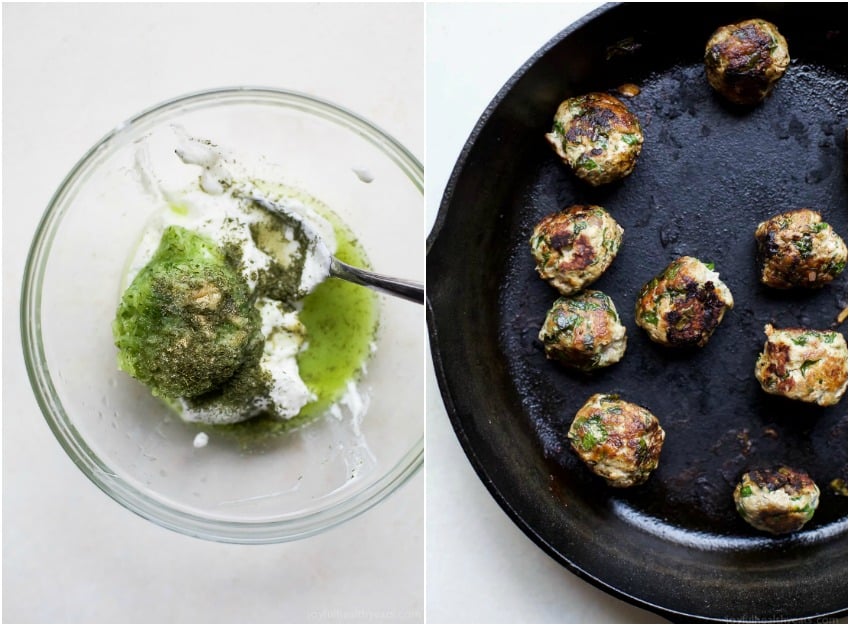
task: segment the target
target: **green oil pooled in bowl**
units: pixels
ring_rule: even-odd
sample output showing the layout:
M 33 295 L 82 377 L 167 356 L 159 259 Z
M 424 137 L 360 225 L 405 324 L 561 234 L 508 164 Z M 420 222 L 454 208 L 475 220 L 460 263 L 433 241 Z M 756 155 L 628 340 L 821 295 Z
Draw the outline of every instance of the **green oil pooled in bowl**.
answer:
M 378 323 L 377 294 L 370 289 L 335 278 L 328 278 L 304 299 L 300 318 L 308 330 L 309 347 L 297 358 L 302 379 L 319 398 L 305 407 L 300 412 L 308 417 L 323 412 L 343 394 L 349 381 L 358 373 L 370 354 Z M 366 269 L 370 267 L 364 251 L 357 240 L 341 223 L 334 223 L 338 244 L 336 256 L 343 262 Z

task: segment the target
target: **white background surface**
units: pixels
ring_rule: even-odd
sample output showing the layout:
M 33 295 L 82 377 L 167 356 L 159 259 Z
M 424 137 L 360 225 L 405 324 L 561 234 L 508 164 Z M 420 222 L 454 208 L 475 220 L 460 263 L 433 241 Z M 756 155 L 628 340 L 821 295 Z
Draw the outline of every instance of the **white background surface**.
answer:
M 432 365 L 427 371 L 427 496 L 427 613 L 429 622 L 623 623 L 664 622 L 661 618 L 605 594 L 558 565 L 521 532 L 494 501 L 469 464 L 453 432 L 440 399 Z M 597 7 L 599 3 L 573 3 L 569 4 L 429 5 L 426 18 L 427 64 L 427 129 L 426 201 L 429 227 L 437 211 L 441 196 L 458 155 L 480 115 L 505 82 L 535 51 L 576 19 Z
M 26 254 L 40 215 L 67 171 L 93 143 L 124 119 L 160 101 L 194 90 L 240 84 L 284 87 L 334 101 L 375 122 L 423 159 L 423 6 L 309 4 L 3 5 L 3 622 L 298 622 L 421 621 L 423 613 L 423 476 L 422 471 L 385 502 L 351 522 L 313 538 L 287 544 L 264 546 L 221 545 L 185 537 L 162 529 L 124 510 L 90 483 L 63 453 L 38 410 L 24 370 L 18 320 L 20 284 Z

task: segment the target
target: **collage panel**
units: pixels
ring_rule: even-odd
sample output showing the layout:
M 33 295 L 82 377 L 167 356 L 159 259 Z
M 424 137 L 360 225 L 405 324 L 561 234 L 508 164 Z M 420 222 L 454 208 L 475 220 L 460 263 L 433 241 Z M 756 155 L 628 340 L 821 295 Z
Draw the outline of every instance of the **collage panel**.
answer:
M 423 369 L 424 7 L 416 3 L 62 4 L 3 4 L 3 113 L 4 361 L 3 620 L 10 623 L 421 623 L 424 619 L 424 484 Z M 367 271 L 397 279 L 369 288 L 377 279 Z
M 818 619 L 846 623 L 847 539 L 846 461 L 847 7 L 841 3 L 813 13 L 805 5 L 624 3 L 616 5 L 433 5 L 427 15 L 428 210 L 433 217 L 427 260 L 430 348 L 434 362 L 427 393 L 427 617 L 432 622 L 628 623 Z
M 844 3 L 424 2 L 4 3 L 2 9 L 3 623 L 847 623 L 847 236 L 848 5 Z

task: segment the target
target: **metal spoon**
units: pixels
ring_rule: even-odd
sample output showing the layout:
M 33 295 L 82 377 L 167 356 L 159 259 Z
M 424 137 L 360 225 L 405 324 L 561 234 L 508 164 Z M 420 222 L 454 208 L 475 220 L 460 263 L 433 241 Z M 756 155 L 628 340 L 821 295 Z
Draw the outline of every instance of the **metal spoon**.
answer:
M 346 264 L 333 256 L 328 249 L 321 236 L 312 225 L 299 214 L 258 195 L 254 194 L 246 194 L 242 196 L 255 203 L 264 209 L 288 219 L 297 221 L 314 244 L 320 258 L 327 261 L 328 265 L 327 269 L 330 276 L 337 278 L 424 305 L 424 288 L 422 284 L 414 281 L 392 277 L 369 271 Z

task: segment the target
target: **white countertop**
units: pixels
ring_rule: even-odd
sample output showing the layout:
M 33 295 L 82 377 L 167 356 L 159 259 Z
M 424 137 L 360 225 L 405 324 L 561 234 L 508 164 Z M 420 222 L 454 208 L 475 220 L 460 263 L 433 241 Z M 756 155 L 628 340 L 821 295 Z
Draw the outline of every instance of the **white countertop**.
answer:
M 428 368 L 426 447 L 427 462 L 426 609 L 429 622 L 524 623 L 657 623 L 665 620 L 605 594 L 556 563 L 520 531 L 494 501 L 469 464 L 453 432 L 441 400 L 432 365 Z M 428 6 L 426 19 L 427 63 L 427 153 L 426 200 L 428 224 L 432 223 L 453 165 L 481 113 L 505 82 L 539 48 L 569 24 L 601 4 L 597 3 L 573 3 L 565 4 L 440 4 Z
M 423 475 L 421 471 L 389 499 L 356 519 L 316 537 L 291 543 L 265 546 L 226 545 L 192 539 L 158 527 L 130 513 L 99 491 L 69 460 L 49 430 L 33 397 L 23 364 L 18 317 L 21 280 L 25 258 L 40 215 L 67 171 L 92 144 L 122 120 L 158 102 L 195 90 L 240 84 L 284 87 L 336 102 L 371 120 L 405 144 L 420 160 L 424 157 L 423 12 L 422 5 L 226 4 L 160 4 L 9 4 L 3 6 L 3 454 L 3 621 L 8 622 L 421 622 L 423 615 Z

